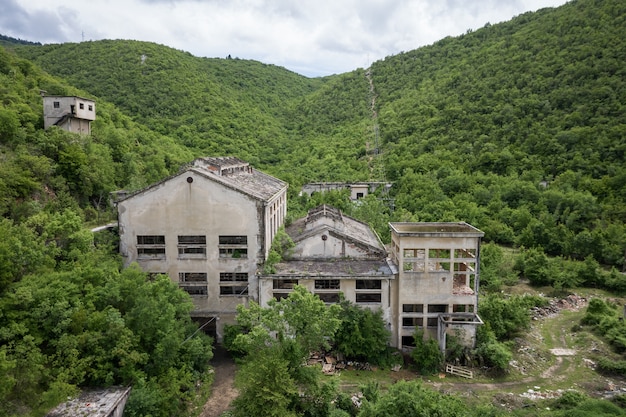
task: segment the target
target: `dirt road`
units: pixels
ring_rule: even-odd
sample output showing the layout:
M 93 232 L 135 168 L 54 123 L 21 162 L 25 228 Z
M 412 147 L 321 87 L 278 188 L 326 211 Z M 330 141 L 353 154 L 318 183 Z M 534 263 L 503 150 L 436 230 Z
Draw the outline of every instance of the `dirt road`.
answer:
M 202 412 L 198 417 L 218 417 L 228 409 L 232 401 L 236 398 L 238 393 L 234 386 L 234 379 L 236 367 L 233 359 L 223 347 L 217 346 L 214 352 L 214 356 L 211 362 L 214 369 L 215 375 L 210 398 L 204 406 Z

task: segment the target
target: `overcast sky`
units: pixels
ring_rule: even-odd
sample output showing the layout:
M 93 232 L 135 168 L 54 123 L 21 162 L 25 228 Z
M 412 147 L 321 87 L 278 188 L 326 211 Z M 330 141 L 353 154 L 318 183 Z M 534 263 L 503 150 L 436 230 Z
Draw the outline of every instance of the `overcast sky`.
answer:
M 564 4 L 566 0 L 88 0 L 0 0 L 0 34 L 43 43 L 75 42 L 104 39 L 132 39 L 159 43 L 203 57 L 237 57 L 285 67 L 295 72 L 311 77 L 342 73 L 369 66 L 372 62 L 400 52 L 413 50 L 448 36 L 454 36 L 483 27 L 488 22 L 492 24 L 508 20 L 521 13 Z

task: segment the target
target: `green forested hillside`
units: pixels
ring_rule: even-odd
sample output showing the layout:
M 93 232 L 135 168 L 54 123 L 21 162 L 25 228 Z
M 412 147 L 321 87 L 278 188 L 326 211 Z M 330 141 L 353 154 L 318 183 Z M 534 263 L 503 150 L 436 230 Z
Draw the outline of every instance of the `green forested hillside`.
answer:
M 22 45 L 5 38 L 0 54 L 0 401 L 0 415 L 38 415 L 79 386 L 131 382 L 136 388 L 128 409 L 134 414 L 173 415 L 186 406 L 206 358 L 206 341 L 184 342 L 194 327 L 186 321 L 184 296 L 166 280 L 147 281 L 139 271 L 123 270 L 111 251 L 109 239 L 93 236 L 84 226 L 109 221 L 108 193 L 119 188 L 136 189 L 175 173 L 181 165 L 200 155 L 235 155 L 290 183 L 289 209 L 293 217 L 326 198 L 350 214 L 368 220 L 385 239 L 389 220 L 466 221 L 485 231 L 486 241 L 523 248 L 513 271 L 535 284 L 566 288 L 582 285 L 626 292 L 624 274 L 626 243 L 626 38 L 626 3 L 620 0 L 576 0 L 556 9 L 545 9 L 373 63 L 369 69 L 313 80 L 275 66 L 239 59 L 205 59 L 149 42 L 105 41 L 55 45 Z M 97 100 L 97 119 L 88 138 L 54 128 L 44 132 L 40 92 L 85 96 Z M 371 197 L 353 206 L 340 194 L 298 198 L 299 185 L 309 181 L 368 180 L 392 180 L 393 209 Z M 495 245 L 485 245 L 482 287 L 498 289 L 504 278 L 488 264 L 498 257 Z M 140 325 L 155 320 L 157 307 L 129 303 L 125 294 L 141 300 L 158 299 L 169 313 L 152 328 Z M 176 345 L 180 349 L 178 358 L 161 359 L 157 354 Z M 372 160 L 380 150 L 385 175 L 372 169 Z M 153 335 L 171 330 L 173 339 L 161 340 Z
M 577 0 L 558 8 L 525 14 L 508 21 L 375 62 L 371 68 L 386 178 L 394 182 L 396 216 L 424 220 L 466 220 L 484 229 L 488 240 L 528 247 L 539 246 L 550 254 L 582 258 L 591 255 L 603 264 L 623 266 L 626 217 L 624 155 L 626 148 L 624 62 L 625 5 L 618 0 Z M 170 136 L 196 153 L 237 155 L 292 183 L 292 193 L 305 181 L 382 179 L 372 177 L 367 144 L 372 144 L 374 132 L 370 88 L 364 69 L 323 79 L 308 79 L 273 66 L 237 59 L 204 59 L 154 44 L 129 41 L 106 41 L 44 46 L 20 46 L 15 50 L 50 72 L 110 102 L 149 128 Z

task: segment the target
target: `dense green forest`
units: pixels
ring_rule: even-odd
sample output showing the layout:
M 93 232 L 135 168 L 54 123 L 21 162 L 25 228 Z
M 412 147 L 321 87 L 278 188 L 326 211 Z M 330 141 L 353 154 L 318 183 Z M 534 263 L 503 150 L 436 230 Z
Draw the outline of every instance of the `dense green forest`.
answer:
M 86 227 L 114 219 L 108 193 L 117 189 L 138 189 L 176 172 L 182 165 L 201 155 L 234 155 L 290 183 L 289 218 L 299 217 L 314 205 L 325 201 L 373 225 L 384 240 L 388 238 L 387 221 L 465 221 L 485 231 L 483 289 L 494 291 L 482 299 L 481 312 L 493 326 L 482 336 L 483 355 L 493 366 L 506 365 L 504 342 L 528 321 L 523 313 L 534 301 L 502 298 L 495 293 L 520 277 L 559 290 L 583 286 L 604 288 L 619 294 L 626 292 L 626 209 L 626 38 L 626 3 L 620 0 L 574 0 L 556 9 L 545 9 L 374 62 L 370 68 L 313 80 L 275 66 L 242 59 L 207 59 L 152 43 L 123 40 L 41 45 L 1 37 L 0 58 L 0 371 L 0 415 L 38 415 L 82 386 L 132 383 L 135 388 L 128 406 L 130 415 L 171 415 L 183 411 L 192 397 L 196 380 L 207 378 L 203 365 L 210 356 L 209 341 L 197 334 L 188 319 L 189 300 L 165 279 L 149 281 L 137 270 L 123 270 L 114 253 L 115 237 L 90 233 Z M 97 117 L 90 136 L 77 136 L 55 128 L 43 131 L 41 90 L 50 95 L 79 95 L 97 100 Z M 365 181 L 389 181 L 394 184 L 385 200 L 370 197 L 355 207 L 340 193 L 299 198 L 299 186 L 309 181 Z M 502 246 L 521 250 L 512 269 L 502 266 Z M 169 311 L 156 321 L 148 298 L 158 299 Z M 161 340 L 153 336 L 172 329 L 170 339 Z M 613 330 L 618 346 L 626 330 Z M 179 353 L 163 359 L 164 351 Z

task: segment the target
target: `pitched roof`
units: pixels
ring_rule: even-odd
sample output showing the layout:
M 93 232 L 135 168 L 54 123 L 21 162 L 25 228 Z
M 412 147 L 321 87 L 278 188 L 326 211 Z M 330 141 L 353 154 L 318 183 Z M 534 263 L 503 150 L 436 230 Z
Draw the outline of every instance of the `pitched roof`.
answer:
M 159 182 L 124 196 L 117 200 L 117 202 L 123 201 L 145 192 L 173 178 L 183 175 L 188 172 L 191 171 L 203 177 L 250 196 L 256 199 L 264 201 L 269 201 L 278 193 L 288 187 L 287 183 L 253 168 L 250 164 L 240 159 L 233 157 L 206 157 L 197 159 L 182 168 L 180 172 L 172 176 L 166 178 Z
M 363 246 L 367 246 L 372 251 L 380 252 L 381 256 L 386 253 L 385 249 L 378 235 L 365 223 L 345 215 L 339 209 L 326 205 L 322 205 L 310 210 L 307 216 L 294 221 L 290 226 L 286 228 L 286 232 L 292 239 L 296 243 L 326 230 Z

